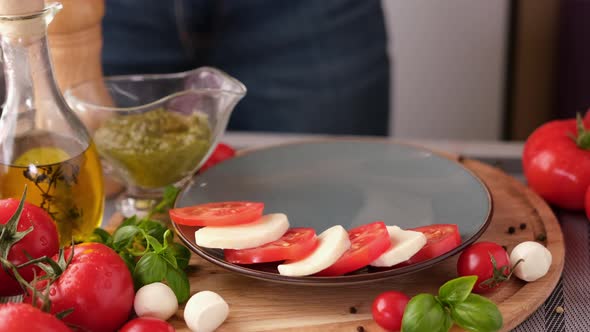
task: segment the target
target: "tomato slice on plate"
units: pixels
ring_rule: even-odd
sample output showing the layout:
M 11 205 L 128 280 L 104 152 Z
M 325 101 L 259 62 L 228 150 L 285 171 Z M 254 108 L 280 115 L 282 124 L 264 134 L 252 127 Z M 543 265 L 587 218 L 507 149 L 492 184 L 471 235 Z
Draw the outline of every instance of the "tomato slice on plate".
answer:
M 331 266 L 316 274 L 318 276 L 339 276 L 363 268 L 376 259 L 388 249 L 391 245 L 391 241 L 384 222 L 379 221 L 357 227 L 348 231 L 351 244 L 350 249 L 343 254 L 342 257 Z
M 224 250 L 225 259 L 231 263 L 240 264 L 251 264 L 289 260 L 298 260 L 303 258 L 313 252 L 317 245 L 318 241 L 316 235 L 315 230 L 311 228 L 292 228 L 287 231 L 280 239 L 256 248 L 237 250 L 228 249 Z
M 243 201 L 232 201 L 230 202 L 215 202 L 202 204 L 194 206 L 172 209 L 169 212 L 170 218 L 178 224 L 193 226 L 224 226 L 244 224 L 256 221 L 263 215 L 264 203 Z
M 401 265 L 406 265 L 413 264 L 434 258 L 446 253 L 460 245 L 462 241 L 457 224 L 434 224 L 415 228 L 410 230 L 422 232 L 427 237 L 427 244 L 417 253 Z

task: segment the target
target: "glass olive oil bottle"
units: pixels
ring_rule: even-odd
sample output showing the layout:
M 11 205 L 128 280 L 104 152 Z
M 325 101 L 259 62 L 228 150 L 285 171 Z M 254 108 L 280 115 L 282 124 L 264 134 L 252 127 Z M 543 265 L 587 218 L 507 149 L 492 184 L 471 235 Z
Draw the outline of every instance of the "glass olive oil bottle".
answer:
M 6 99 L 0 119 L 0 198 L 20 197 L 26 184 L 27 188 L 27 201 L 39 206 L 48 212 L 57 224 L 61 243 L 65 244 L 82 239 L 101 223 L 104 205 L 102 173 L 96 149 L 83 125 L 63 100 L 54 78 L 46 38 L 46 26 L 61 7 L 57 2 L 37 12 L 6 15 L 0 14 L 0 39 L 7 90 Z

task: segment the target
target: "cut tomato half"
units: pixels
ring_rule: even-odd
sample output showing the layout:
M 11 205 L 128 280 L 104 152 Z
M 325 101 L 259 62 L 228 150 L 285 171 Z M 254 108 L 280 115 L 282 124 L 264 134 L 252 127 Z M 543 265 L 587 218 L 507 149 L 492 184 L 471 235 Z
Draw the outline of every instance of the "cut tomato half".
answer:
M 318 243 L 315 230 L 311 228 L 292 228 L 287 231 L 280 239 L 256 248 L 237 250 L 228 249 L 224 250 L 225 259 L 231 263 L 240 264 L 251 264 L 289 260 L 298 260 L 305 257 L 314 251 Z
M 339 276 L 357 270 L 366 266 L 375 260 L 391 246 L 391 241 L 384 222 L 379 221 L 357 227 L 348 231 L 351 244 L 350 249 L 343 254 L 342 257 L 331 266 L 316 274 L 319 276 Z
M 421 250 L 401 265 L 408 265 L 413 264 L 434 258 L 446 253 L 460 245 L 462 241 L 457 224 L 434 224 L 415 228 L 410 230 L 422 232 L 427 237 L 427 243 Z
M 178 224 L 193 226 L 224 226 L 244 224 L 253 222 L 261 218 L 264 208 L 264 203 L 258 202 L 236 201 L 230 202 L 219 202 L 209 203 L 188 207 L 172 209 L 169 212 L 170 218 Z

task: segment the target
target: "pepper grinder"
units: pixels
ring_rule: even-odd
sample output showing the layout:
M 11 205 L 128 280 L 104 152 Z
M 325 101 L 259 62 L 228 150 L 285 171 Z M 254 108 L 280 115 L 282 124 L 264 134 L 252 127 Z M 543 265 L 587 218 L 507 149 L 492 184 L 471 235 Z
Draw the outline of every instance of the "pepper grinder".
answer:
M 77 0 L 59 0 L 63 6 L 62 11 L 56 17 L 48 29 L 48 38 L 57 82 L 62 92 L 73 86 L 85 81 L 94 80 L 102 83 L 103 75 L 101 58 L 102 42 L 102 31 L 101 24 L 105 9 L 104 0 L 81 1 Z M 105 196 L 111 197 L 122 191 L 123 185 L 105 173 L 104 180 Z M 110 96 L 103 84 L 95 84 L 95 100 L 110 100 Z M 82 119 L 86 126 L 92 126 L 92 122 Z M 46 0 L 47 3 L 54 2 Z

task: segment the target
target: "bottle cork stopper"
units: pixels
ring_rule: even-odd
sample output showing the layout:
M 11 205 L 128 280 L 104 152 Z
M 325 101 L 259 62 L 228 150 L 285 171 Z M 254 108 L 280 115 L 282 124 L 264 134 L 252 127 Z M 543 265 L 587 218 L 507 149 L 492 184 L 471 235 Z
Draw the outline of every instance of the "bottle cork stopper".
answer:
M 44 9 L 44 0 L 0 0 L 0 15 L 20 15 L 29 13 L 38 12 Z

